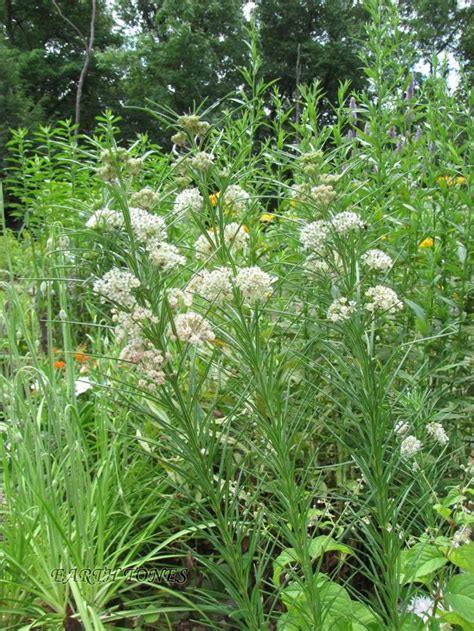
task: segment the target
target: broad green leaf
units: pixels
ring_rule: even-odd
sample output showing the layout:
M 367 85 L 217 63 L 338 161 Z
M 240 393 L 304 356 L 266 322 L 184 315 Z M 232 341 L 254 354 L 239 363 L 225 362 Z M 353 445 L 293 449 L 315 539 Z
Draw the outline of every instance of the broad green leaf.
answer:
M 445 595 L 446 600 L 455 613 L 456 613 L 469 622 L 474 624 L 474 576 L 470 574 L 459 574 L 454 576 L 450 579 L 446 588 Z
M 474 631 L 474 623 L 471 623 L 463 618 L 457 614 L 453 612 L 443 612 L 440 614 L 441 620 L 453 625 L 457 625 L 461 627 L 465 631 Z
M 453 549 L 448 556 L 449 560 L 454 564 L 469 573 L 474 574 L 474 542 L 470 542 L 469 544 L 466 544 Z
M 400 582 L 405 583 L 420 580 L 430 574 L 444 566 L 448 561 L 439 550 L 434 546 L 422 543 L 418 543 L 410 549 L 402 551 L 401 560 L 401 571 Z

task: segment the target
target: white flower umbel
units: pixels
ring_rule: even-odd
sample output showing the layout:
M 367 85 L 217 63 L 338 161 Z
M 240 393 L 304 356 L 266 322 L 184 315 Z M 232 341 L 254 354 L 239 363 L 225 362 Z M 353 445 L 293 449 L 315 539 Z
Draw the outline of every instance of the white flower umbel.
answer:
M 101 295 L 103 299 L 107 299 L 126 307 L 133 306 L 136 301 L 132 291 L 140 286 L 140 281 L 131 273 L 127 270 L 123 270 L 118 268 L 113 268 L 100 279 L 96 280 L 93 287 L 95 292 Z
M 396 423 L 395 428 L 395 433 L 400 436 L 402 436 L 406 434 L 409 430 L 409 425 L 405 421 L 401 420 Z
M 244 250 L 248 244 L 249 238 L 247 228 L 237 222 L 233 222 L 228 224 L 224 228 L 224 242 L 226 246 L 230 249 L 240 250 Z
M 316 205 L 326 207 L 336 198 L 337 194 L 333 187 L 328 184 L 322 184 L 318 186 L 312 187 L 310 195 L 312 200 L 314 201 Z
M 425 623 L 429 621 L 433 612 L 435 603 L 432 597 L 426 596 L 416 596 L 409 601 L 407 608 L 407 612 L 413 613 L 422 619 Z
M 264 300 L 270 297 L 273 292 L 272 284 L 275 282 L 276 278 L 271 276 L 256 265 L 251 267 L 243 268 L 237 273 L 235 280 L 235 285 L 239 288 L 246 303 L 253 303 L 260 300 Z
M 442 445 L 449 443 L 449 438 L 442 424 L 433 422 L 427 424 L 426 429 L 427 433 L 437 442 Z
M 231 299 L 232 297 L 231 270 L 225 267 L 221 267 L 212 271 L 204 270 L 194 276 L 188 285 L 187 290 L 191 294 L 199 296 L 210 302 L 214 302 L 220 304 Z
M 189 211 L 196 213 L 201 212 L 203 207 L 203 198 L 198 189 L 196 188 L 187 188 L 176 196 L 173 207 L 173 213 L 178 216 L 183 215 Z
M 133 337 L 123 349 L 120 355 L 120 360 L 129 363 L 134 364 L 135 371 L 139 377 L 137 385 L 141 388 L 145 388 L 151 392 L 155 391 L 158 386 L 163 384 L 165 379 L 164 373 L 162 369 L 165 362 L 163 354 L 157 349 L 153 345 L 149 340 Z
M 160 195 L 152 189 L 147 186 L 139 191 L 132 194 L 130 200 L 131 205 L 139 207 L 145 210 L 150 210 L 159 203 L 160 199 Z
M 107 231 L 111 231 L 117 228 L 121 228 L 123 225 L 123 218 L 121 213 L 107 208 L 103 208 L 95 211 L 89 218 L 86 223 L 86 227 L 92 229 L 101 229 Z
M 400 451 L 403 458 L 410 458 L 414 456 L 418 452 L 422 449 L 422 444 L 414 435 L 408 435 L 402 442 L 400 447 Z
M 137 241 L 145 245 L 155 244 L 164 241 L 166 238 L 166 225 L 164 220 L 160 217 L 152 214 L 140 208 L 130 208 L 130 219 L 133 232 Z
M 215 335 L 211 329 L 209 322 L 199 314 L 191 311 L 186 313 L 177 315 L 174 321 L 177 337 L 180 341 L 194 345 L 201 345 L 207 342 L 211 342 L 215 339 Z
M 243 226 L 236 222 L 232 222 L 224 227 L 223 236 L 224 245 L 230 250 L 235 251 L 240 251 L 245 250 L 249 240 L 249 236 Z M 220 244 L 220 237 L 218 228 L 208 230 L 207 235 L 202 235 L 195 241 L 195 254 L 197 259 L 207 259 Z
M 334 216 L 331 222 L 333 227 L 336 232 L 342 235 L 352 231 L 360 230 L 365 225 L 358 214 L 350 211 L 344 211 Z
M 224 208 L 232 212 L 239 213 L 244 212 L 246 209 L 250 200 L 250 196 L 244 189 L 237 185 L 231 185 L 222 193 L 222 200 Z
M 170 288 L 166 293 L 169 305 L 174 310 L 182 306 L 186 307 L 190 307 L 192 303 L 192 295 L 178 288 Z
M 377 249 L 371 249 L 366 252 L 363 256 L 362 261 L 368 268 L 374 271 L 385 271 L 389 270 L 393 266 L 393 262 L 390 256 L 381 250 Z
M 368 289 L 364 295 L 372 301 L 366 304 L 366 309 L 373 314 L 377 311 L 392 314 L 403 309 L 403 304 L 399 299 L 395 291 L 388 287 L 382 285 L 378 285 Z
M 163 271 L 168 271 L 178 266 L 184 265 L 186 262 L 186 258 L 180 254 L 178 248 L 172 244 L 163 242 L 154 244 L 147 249 L 147 250 L 151 263 Z
M 471 527 L 467 525 L 463 525 L 454 533 L 452 541 L 454 547 L 459 547 L 471 542 L 472 531 Z
M 197 153 L 196 155 L 191 158 L 191 165 L 196 169 L 200 171 L 205 172 L 209 170 L 212 166 L 214 161 L 214 155 L 202 151 Z
M 319 220 L 306 225 L 301 229 L 300 236 L 300 241 L 304 250 L 308 250 L 315 252 L 322 250 L 326 243 L 329 232 L 329 227 L 327 222 L 323 220 Z
M 345 321 L 349 319 L 356 310 L 356 302 L 351 300 L 345 297 L 341 297 L 333 301 L 328 310 L 327 314 L 327 318 L 331 321 L 335 323 L 340 323 Z

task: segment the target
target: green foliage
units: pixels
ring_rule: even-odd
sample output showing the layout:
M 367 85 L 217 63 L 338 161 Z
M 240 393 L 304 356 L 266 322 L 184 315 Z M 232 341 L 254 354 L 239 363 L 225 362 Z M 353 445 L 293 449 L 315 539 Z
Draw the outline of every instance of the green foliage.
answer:
M 131 142 L 122 138 L 121 121 L 109 111 L 98 119 L 93 135 L 78 134 L 69 122 L 13 134 L 6 191 L 22 224 L 18 242 L 5 230 L 1 320 L 0 533 L 4 541 L 0 555 L 0 617 L 2 627 L 72 628 L 80 623 L 86 630 L 199 628 L 241 630 L 435 631 L 446 623 L 472 630 L 472 463 L 470 459 L 472 367 L 466 352 L 472 337 L 470 176 L 472 125 L 467 101 L 448 90 L 442 66 L 435 60 L 425 81 L 411 74 L 416 55 L 395 4 L 370 0 L 365 46 L 359 51 L 369 88 L 359 93 L 346 82 L 339 86 L 330 122 L 321 117 L 322 85 L 301 86 L 292 102 L 266 75 L 255 28 L 247 47 L 251 65 L 240 73 L 244 86 L 217 108 L 203 104 L 184 117 L 164 103 L 141 110 L 173 137 L 170 153 L 143 133 Z M 186 584 L 123 578 L 123 568 L 165 569 L 187 572 Z M 52 580 L 54 570 L 85 570 L 106 564 L 119 575 L 100 584 L 72 576 L 64 582 Z M 140 7 L 140 22 L 153 31 L 160 14 L 150 2 L 122 3 L 124 20 Z

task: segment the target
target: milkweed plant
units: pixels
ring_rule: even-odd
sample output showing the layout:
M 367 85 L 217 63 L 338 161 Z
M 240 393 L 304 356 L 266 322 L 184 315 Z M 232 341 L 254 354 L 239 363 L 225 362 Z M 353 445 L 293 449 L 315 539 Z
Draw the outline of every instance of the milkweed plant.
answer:
M 468 173 L 472 135 L 467 86 L 449 90 L 444 65 L 434 57 L 429 76 L 413 75 L 414 53 L 392 3 L 370 0 L 366 50 L 361 59 L 369 87 L 361 94 L 342 83 L 331 115 L 320 115 L 324 96 L 318 83 L 300 87 L 293 103 L 282 98 L 277 85 L 260 79 L 261 62 L 254 39 L 249 42 L 251 60 L 241 91 L 219 104 L 177 114 L 154 103 L 144 107 L 169 140 L 169 151 L 140 136 L 130 145 L 120 139 L 119 120 L 109 112 L 100 117 L 94 135 L 75 138 L 71 125 L 12 133 L 5 190 L 22 225 L 15 235 L 5 229 L 1 297 L 2 390 L 0 517 L 0 617 L 2 629 L 220 629 L 258 631 L 474 629 L 474 545 L 472 541 L 472 368 L 472 294 L 470 258 L 472 179 Z M 174 569 L 174 580 L 153 581 L 149 570 Z

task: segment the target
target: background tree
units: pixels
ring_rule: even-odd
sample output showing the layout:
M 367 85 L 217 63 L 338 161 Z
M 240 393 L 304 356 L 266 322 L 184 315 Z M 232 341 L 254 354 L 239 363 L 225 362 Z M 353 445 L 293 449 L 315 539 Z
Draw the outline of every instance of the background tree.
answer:
M 364 35 L 364 25 L 367 15 L 361 3 L 350 0 L 259 0 L 255 9 L 259 27 L 261 52 L 264 64 L 264 75 L 267 80 L 278 78 L 281 90 L 290 97 L 294 94 L 297 82 L 310 83 L 318 78 L 329 102 L 336 100 L 339 81 L 350 80 L 353 86 L 358 89 L 362 87 L 364 80 L 357 55 L 361 39 Z

